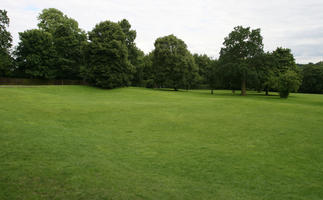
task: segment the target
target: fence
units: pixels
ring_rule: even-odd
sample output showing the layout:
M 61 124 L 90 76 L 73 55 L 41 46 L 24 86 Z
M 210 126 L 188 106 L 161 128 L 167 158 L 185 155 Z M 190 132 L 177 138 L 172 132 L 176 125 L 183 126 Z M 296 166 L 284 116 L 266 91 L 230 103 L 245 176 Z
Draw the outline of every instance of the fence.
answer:
M 58 80 L 52 80 L 34 79 L 16 78 L 4 78 L 0 77 L 0 85 L 89 85 L 83 80 L 62 80 L 64 79 Z

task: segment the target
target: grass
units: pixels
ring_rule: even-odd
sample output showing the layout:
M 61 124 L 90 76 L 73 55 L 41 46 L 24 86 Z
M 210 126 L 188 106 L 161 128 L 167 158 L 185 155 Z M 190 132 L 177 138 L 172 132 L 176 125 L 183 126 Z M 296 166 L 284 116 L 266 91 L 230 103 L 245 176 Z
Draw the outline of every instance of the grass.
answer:
M 247 98 L 232 94 L 228 91 L 216 91 L 212 97 L 206 90 L 176 92 L 138 88 L 128 88 L 105 90 L 82 86 L 45 86 L 32 88 L 0 88 L 0 199 L 165 199 L 276 200 L 286 199 L 309 200 L 323 200 L 323 95 L 293 94 L 287 99 L 250 92 Z

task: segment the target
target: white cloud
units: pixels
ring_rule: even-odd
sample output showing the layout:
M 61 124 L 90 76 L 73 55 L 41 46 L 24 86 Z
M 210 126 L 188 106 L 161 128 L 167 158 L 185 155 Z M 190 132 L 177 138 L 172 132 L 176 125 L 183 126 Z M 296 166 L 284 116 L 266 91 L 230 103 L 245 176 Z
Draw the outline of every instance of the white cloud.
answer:
M 45 8 L 53 7 L 59 9 L 69 16 L 77 20 L 82 28 L 89 32 L 98 22 L 106 20 L 118 21 L 124 18 L 128 19 L 137 33 L 137 46 L 147 53 L 153 49 L 153 44 L 156 38 L 170 34 L 174 34 L 185 41 L 192 52 L 204 53 L 217 58 L 224 38 L 237 25 L 249 26 L 253 28 L 261 28 L 266 50 L 273 50 L 279 46 L 291 48 L 298 62 L 302 63 L 310 61 L 315 62 L 323 59 L 322 51 L 323 47 L 323 0 L 293 0 L 284 0 L 260 1 L 254 0 L 228 0 L 224 1 L 214 0 L 167 0 L 159 1 L 137 0 L 93 0 L 89 1 L 69 0 L 2 0 L 1 7 L 7 10 L 11 20 L 10 29 L 14 37 L 15 44 L 18 40 L 18 33 L 27 29 L 35 28 L 37 24 L 37 15 Z

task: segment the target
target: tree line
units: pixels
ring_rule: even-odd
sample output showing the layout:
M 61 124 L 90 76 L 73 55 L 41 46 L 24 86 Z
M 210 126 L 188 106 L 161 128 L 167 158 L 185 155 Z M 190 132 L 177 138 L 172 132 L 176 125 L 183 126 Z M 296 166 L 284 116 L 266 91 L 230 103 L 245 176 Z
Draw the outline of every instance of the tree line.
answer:
M 82 79 L 95 86 L 105 88 L 113 88 L 127 86 L 136 86 L 152 88 L 172 88 L 176 90 L 180 89 L 209 88 L 212 94 L 214 89 L 220 89 L 241 90 L 241 95 L 246 95 L 248 89 L 265 91 L 268 96 L 270 91 L 278 91 L 282 98 L 287 98 L 290 92 L 323 93 L 323 63 L 301 65 L 297 65 L 290 49 L 278 47 L 274 52 L 264 52 L 263 38 L 260 29 L 252 29 L 248 27 L 237 26 L 225 39 L 218 59 L 213 59 L 206 55 L 192 54 L 188 49 L 184 41 L 172 35 L 157 38 L 154 44 L 154 50 L 146 54 L 137 47 L 135 41 L 137 32 L 131 28 L 131 24 L 125 19 L 118 22 L 104 21 L 97 24 L 92 30 L 87 33 L 79 28 L 78 22 L 55 8 L 44 9 L 39 15 L 37 28 L 20 32 L 18 45 L 12 49 L 12 36 L 7 30 L 10 21 L 5 10 L 0 10 L 0 77 L 13 77 L 47 79 Z

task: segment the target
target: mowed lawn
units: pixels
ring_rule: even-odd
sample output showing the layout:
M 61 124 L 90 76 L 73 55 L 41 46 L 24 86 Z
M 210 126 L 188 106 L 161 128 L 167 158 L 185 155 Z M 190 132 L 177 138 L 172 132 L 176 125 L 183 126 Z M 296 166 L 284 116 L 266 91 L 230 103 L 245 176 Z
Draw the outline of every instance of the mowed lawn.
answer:
M 323 95 L 294 94 L 288 99 L 281 99 L 277 96 L 266 96 L 251 91 L 247 97 L 232 95 L 230 91 L 215 91 L 215 96 L 206 90 L 176 92 L 138 88 L 127 88 L 106 90 L 82 86 L 44 86 L 29 88 L 0 88 L 0 199 L 87 199 L 148 199 L 237 200 L 285 200 L 289 199 L 316 200 L 323 200 Z

